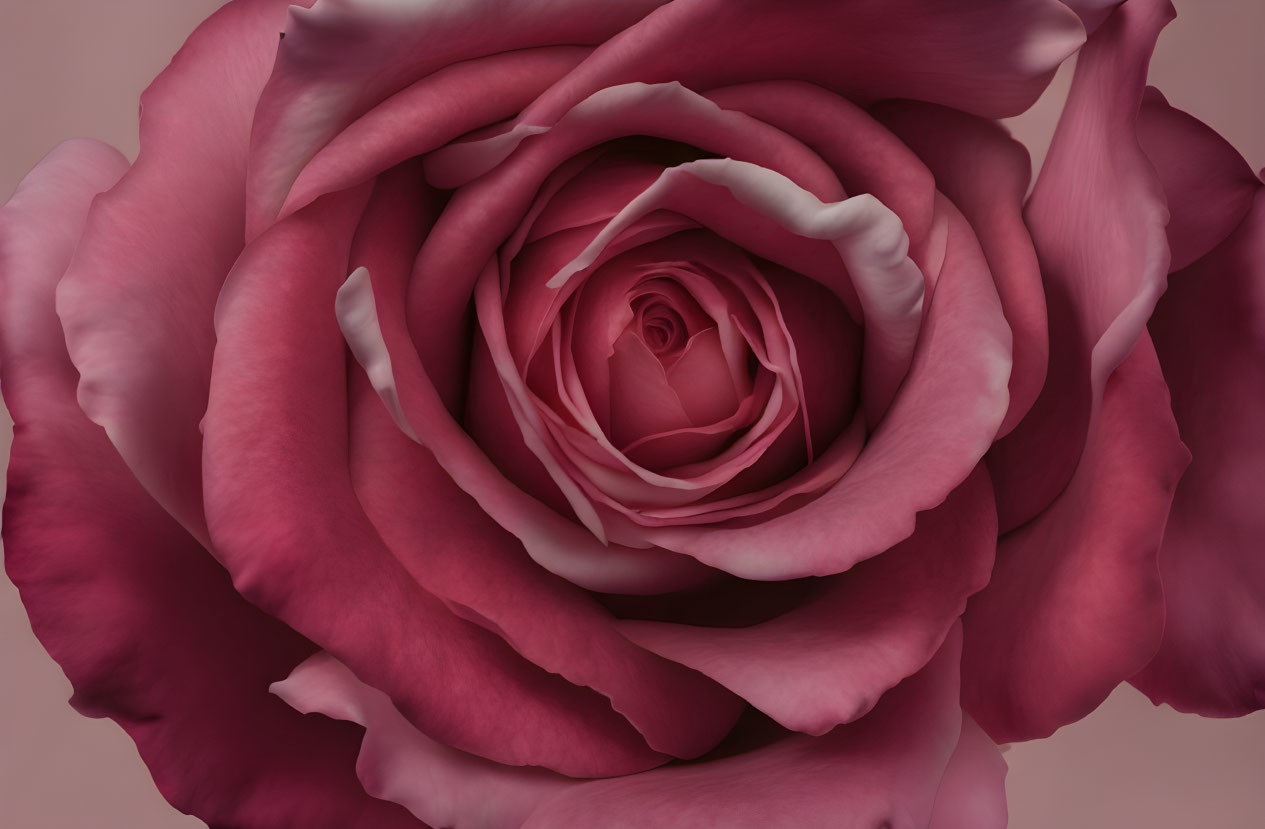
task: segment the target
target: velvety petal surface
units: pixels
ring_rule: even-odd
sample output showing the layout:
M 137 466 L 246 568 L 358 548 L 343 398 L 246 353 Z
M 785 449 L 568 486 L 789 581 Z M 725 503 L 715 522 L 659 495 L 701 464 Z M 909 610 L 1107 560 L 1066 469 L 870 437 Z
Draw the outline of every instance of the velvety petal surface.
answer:
M 961 734 L 956 748 L 937 792 L 933 814 L 928 829 L 1006 829 L 1008 822 L 1005 782 L 1007 765 L 999 749 L 969 714 L 964 713 Z
M 1170 106 L 1159 91 L 1152 87 L 1146 90 L 1137 124 L 1138 138 L 1145 153 L 1155 168 L 1164 191 L 1170 215 L 1167 231 L 1172 257 L 1170 269 L 1176 271 L 1185 268 L 1208 253 L 1237 227 L 1251 209 L 1261 182 L 1240 154 L 1212 129 L 1188 114 Z
M 1043 737 L 1091 712 L 1118 684 L 1141 670 L 1156 652 L 1164 626 L 1164 596 L 1156 557 L 1174 491 L 1190 457 L 1179 439 L 1153 346 L 1145 334 L 1111 377 L 1091 437 L 1071 483 L 1053 505 L 1034 520 L 1002 538 L 990 585 L 973 599 L 966 614 L 963 665 L 963 705 L 997 743 Z
M 309 9 L 292 7 L 273 72 L 260 99 L 252 138 L 249 225 L 254 234 L 275 216 L 300 171 L 316 152 L 369 108 L 431 73 L 462 61 L 531 47 L 598 44 L 638 20 L 663 0 L 631 0 L 615 3 L 592 3 L 581 0 L 548 0 L 528 4 L 495 0 L 462 0 L 446 3 L 402 3 L 391 0 L 319 0 Z
M 960 736 L 962 717 L 957 701 L 960 629 L 955 627 L 936 657 L 924 670 L 886 694 L 872 713 L 856 723 L 839 727 L 822 737 L 792 736 L 752 751 L 692 766 L 678 766 L 618 779 L 590 782 L 561 792 L 539 806 L 525 825 L 532 828 L 561 826 L 614 827 L 634 825 L 664 827 L 818 827 L 834 829 L 869 829 L 880 826 L 904 829 L 927 826 L 933 812 L 936 792 Z
M 1260 424 L 1265 421 L 1265 188 L 1257 186 L 1254 207 L 1234 232 L 1208 255 L 1170 277 L 1170 286 L 1150 323 L 1181 435 L 1193 455 L 1191 466 L 1179 485 L 1160 552 L 1160 566 L 1167 608 L 1164 638 L 1154 661 L 1133 682 L 1158 704 L 1165 701 L 1179 710 L 1214 716 L 1237 716 L 1265 707 L 1265 525 L 1260 503 L 1265 493 L 1265 451 Z
M 789 78 L 813 83 L 864 103 L 896 97 L 931 101 L 991 117 L 1016 114 L 1032 103 L 1049 81 L 1058 64 L 1083 42 L 1083 28 L 1073 11 L 1053 0 L 987 0 L 983 2 L 944 4 L 919 0 L 897 0 L 885 3 L 763 0 L 738 6 L 719 0 L 676 0 L 646 16 L 644 20 L 614 38 L 528 110 L 526 123 L 545 124 L 596 89 L 633 80 L 652 82 L 678 80 L 698 90 L 742 82 Z
M 967 597 L 987 584 L 995 547 L 996 527 L 992 490 L 985 472 L 980 468 L 937 509 L 921 514 L 914 535 L 889 551 L 822 585 L 818 595 L 770 621 L 744 628 L 713 628 L 629 620 L 619 624 L 625 635 L 653 651 L 711 676 L 789 729 L 819 736 L 868 712 L 887 689 L 920 669 L 935 653 L 965 608 Z
M 499 637 L 452 614 L 446 605 L 418 584 L 388 550 L 356 499 L 348 467 L 347 353 L 335 313 L 335 298 L 347 268 L 352 235 L 370 193 L 363 187 L 325 199 L 279 223 L 253 243 L 234 269 L 217 314 L 218 347 L 205 426 L 207 515 L 216 553 L 245 597 L 321 645 L 368 682 L 388 693 L 407 717 L 435 740 L 513 765 L 537 764 L 580 776 L 628 773 L 657 765 L 667 757 L 651 750 L 637 731 L 601 696 L 529 663 Z
M 960 209 L 980 239 L 1013 336 L 1013 366 L 1010 378 L 1010 406 L 1000 432 L 1006 435 L 1027 412 L 1044 384 L 1048 357 L 1048 340 L 1045 301 L 1040 268 L 1022 212 L 1030 177 L 1028 152 L 996 123 L 947 108 L 899 100 L 878 105 L 872 112 L 912 148 L 935 176 L 935 185 Z
M 6 403 L 16 423 L 4 517 L 5 568 L 20 592 L 38 638 L 65 671 L 74 689 L 72 704 L 84 714 L 114 718 L 134 740 L 160 791 L 172 804 L 215 825 L 268 829 L 280 825 L 371 827 L 419 826 L 402 809 L 367 796 L 350 771 L 359 734 L 336 723 L 299 717 L 265 691 L 313 651 L 312 644 L 242 600 L 216 561 L 143 490 L 99 426 L 89 421 L 75 403 L 76 380 L 54 308 L 54 286 L 67 265 L 93 196 L 113 183 L 128 165 L 116 151 L 90 141 L 63 144 L 34 170 L 0 213 L 0 360 Z
M 1168 214 L 1159 178 L 1137 141 L 1136 128 L 1148 64 L 1158 33 L 1174 14 L 1169 0 L 1128 0 L 1119 6 L 1079 53 L 1073 83 L 1049 153 L 1025 212 L 1045 281 L 1051 354 L 1046 382 L 1027 417 L 990 452 L 990 471 L 997 486 L 1001 526 L 1004 532 L 1026 522 L 1051 503 L 1071 478 L 1099 407 L 1107 379 L 1133 347 L 1165 285 L 1169 261 L 1165 230 Z
M 221 286 L 243 245 L 246 160 L 254 104 L 271 68 L 287 3 L 280 0 L 239 0 L 226 5 L 200 26 L 142 98 L 139 159 L 118 184 L 93 206 L 76 256 L 58 289 L 57 308 L 65 326 L 70 354 L 80 374 L 79 401 L 90 418 L 102 426 L 142 485 L 198 539 L 207 540 L 201 493 L 201 438 L 197 426 L 204 412 L 215 339 L 211 317 Z

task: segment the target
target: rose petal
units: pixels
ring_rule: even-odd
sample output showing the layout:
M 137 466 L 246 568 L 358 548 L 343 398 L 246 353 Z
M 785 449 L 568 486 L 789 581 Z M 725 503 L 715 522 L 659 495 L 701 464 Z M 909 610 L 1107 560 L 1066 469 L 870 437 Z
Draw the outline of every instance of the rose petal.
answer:
M 1181 434 L 1193 455 L 1193 463 L 1177 489 L 1159 558 L 1167 609 L 1163 643 L 1154 661 L 1133 681 L 1155 702 L 1210 716 L 1237 716 L 1265 707 L 1265 559 L 1261 554 L 1265 533 L 1260 500 L 1265 490 L 1265 451 L 1260 428 L 1265 416 L 1265 188 L 1257 185 L 1254 209 L 1235 231 L 1210 254 L 1173 276 L 1150 324 Z
M 449 66 L 421 79 L 390 97 L 339 132 L 307 163 L 290 190 L 280 213 L 281 218 L 308 204 L 320 196 L 356 185 L 405 160 L 431 151 L 476 128 L 513 116 L 589 53 L 585 48 L 565 46 L 518 50 Z
M 369 108 L 432 73 L 465 60 L 539 46 L 599 44 L 642 17 L 663 0 L 638 0 L 595 4 L 581 0 L 545 0 L 530 4 L 507 4 L 500 0 L 462 0 L 445 3 L 401 3 L 384 0 L 321 0 L 309 9 L 292 8 L 274 70 L 259 100 L 251 146 L 248 227 L 257 233 L 275 216 L 303 167 L 321 148 Z
M 962 638 L 956 626 L 938 654 L 924 670 L 889 692 L 868 717 L 818 738 L 793 736 L 747 753 L 694 765 L 678 766 L 611 780 L 595 781 L 564 790 L 538 807 L 523 829 L 560 826 L 609 827 L 633 825 L 663 827 L 830 827 L 834 829 L 871 829 L 878 826 L 925 827 L 932 816 L 937 790 L 959 737 L 962 717 L 956 701 L 958 682 L 957 659 Z
M 770 621 L 744 628 L 712 628 L 632 620 L 620 623 L 620 630 L 637 644 L 712 677 L 787 728 L 818 736 L 866 714 L 889 688 L 922 668 L 931 659 L 965 608 L 967 597 L 987 584 L 997 535 L 992 489 L 981 467 L 938 508 L 920 515 L 914 535 L 887 553 L 833 578 L 814 599 Z
M 785 244 L 794 246 L 795 236 L 831 243 L 851 278 L 850 287 L 859 298 L 864 322 L 862 401 L 875 417 L 886 408 L 909 367 L 920 327 L 924 286 L 923 275 L 907 255 L 909 241 L 897 217 L 869 194 L 826 205 L 773 170 L 730 159 L 704 159 L 667 169 L 656 183 L 628 204 L 572 262 L 556 274 L 548 285 L 559 289 L 578 272 L 592 265 L 609 241 L 651 211 L 664 209 L 685 214 L 728 238 L 740 240 L 759 253 L 757 238 L 775 233 L 788 234 Z M 852 292 L 834 284 L 829 285 L 842 299 Z
M 327 653 L 319 653 L 298 666 L 287 679 L 273 684 L 270 690 L 299 712 L 357 723 L 365 728 L 356 773 L 370 795 L 402 805 L 427 824 L 455 829 L 518 829 L 539 803 L 556 792 L 577 785 L 573 780 L 544 769 L 508 767 L 446 746 L 428 738 L 399 713 L 387 695 L 359 681 L 349 669 Z
M 910 372 L 885 418 L 845 476 L 813 501 L 754 526 L 727 528 L 657 528 L 646 531 L 649 539 L 665 547 L 686 552 L 704 562 L 742 577 L 765 580 L 840 573 L 862 560 L 881 553 L 913 533 L 915 513 L 935 507 L 967 477 L 991 444 L 1007 407 L 1010 338 L 995 289 L 974 234 L 952 206 L 944 202 L 941 208 L 949 219 L 946 256 Z
M 93 196 L 113 184 L 128 164 L 117 152 L 91 141 L 64 143 L 32 172 L 0 214 L 0 359 L 6 403 L 16 422 L 4 524 L 5 568 L 20 592 L 37 636 L 62 667 L 75 689 L 72 704 L 85 715 L 112 718 L 133 738 L 160 791 L 174 806 L 216 825 L 268 828 L 283 823 L 381 828 L 418 826 L 404 811 L 366 796 L 350 771 L 359 734 L 336 723 L 301 719 L 267 695 L 265 688 L 312 652 L 310 643 L 240 599 L 223 570 L 139 485 L 102 430 L 83 415 L 75 401 L 76 372 L 70 362 L 54 307 L 54 287 L 68 263 Z
M 733 5 L 720 0 L 677 0 L 655 11 L 596 50 L 593 55 L 524 112 L 521 124 L 546 125 L 596 90 L 631 81 L 677 81 L 698 90 L 745 82 L 789 77 L 813 83 L 865 104 L 888 97 L 926 100 L 990 117 L 1014 115 L 1025 110 L 1048 84 L 1059 64 L 1084 42 L 1084 29 L 1074 13 L 1055 0 L 987 0 L 947 5 L 926 0 L 895 0 L 883 4 L 764 1 Z
M 534 564 L 515 537 L 498 526 L 447 475 L 428 451 L 408 439 L 395 427 L 362 373 L 352 377 L 350 469 L 357 497 L 382 538 L 413 577 L 461 616 L 498 634 L 533 664 L 604 694 L 658 750 L 684 757 L 697 756 L 719 742 L 739 713 L 739 701 L 694 672 L 647 653 L 619 635 L 609 614 L 580 589 Z M 375 268 L 407 269 L 410 256 L 391 264 L 389 247 L 380 243 L 381 233 L 371 232 L 357 243 L 369 252 L 384 251 L 365 261 Z M 409 223 L 410 217 L 391 200 L 383 200 L 381 211 L 369 221 L 389 232 L 391 222 Z
M 1157 172 L 1166 197 L 1170 218 L 1167 228 L 1172 255 L 1171 271 L 1183 269 L 1208 253 L 1236 228 L 1251 208 L 1260 183 L 1248 164 L 1230 144 L 1197 119 L 1170 106 L 1157 89 L 1147 88 L 1137 123 L 1138 137 L 1142 147 Z
M 973 598 L 966 615 L 963 666 L 963 704 L 997 743 L 1043 737 L 1091 712 L 1116 685 L 1138 672 L 1154 655 L 1164 626 L 1164 602 L 1156 556 L 1175 487 L 1190 457 L 1178 438 L 1165 384 L 1149 338 L 1145 334 L 1108 382 L 1100 411 L 1073 481 L 1053 505 L 1030 523 L 1002 538 L 990 586 Z
M 311 638 L 397 702 L 403 712 L 427 734 L 450 745 L 511 764 L 538 764 L 581 776 L 625 773 L 647 768 L 664 761 L 600 694 L 573 685 L 525 661 L 498 637 L 453 615 L 442 602 L 421 587 L 388 551 L 356 499 L 347 466 L 346 351 L 334 312 L 335 296 L 347 266 L 351 233 L 369 195 L 364 188 L 320 201 L 274 226 L 249 247 L 232 272 L 217 316 L 218 345 L 205 426 L 207 515 L 216 553 L 245 597 Z
M 1044 383 L 1048 358 L 1048 339 L 1045 300 L 1040 268 L 1021 212 L 1031 178 L 1028 152 L 996 123 L 934 105 L 903 101 L 880 104 L 873 113 L 915 151 L 935 176 L 935 185 L 959 208 L 976 233 L 987 258 L 1013 338 L 1013 366 L 1010 379 L 1010 406 L 1000 431 L 1004 435 L 1027 413 Z
M 78 398 L 89 418 L 103 426 L 129 467 L 149 493 L 201 541 L 207 541 L 200 480 L 201 438 L 197 426 L 203 414 L 214 345 L 212 313 L 225 276 L 242 248 L 246 158 L 254 103 L 269 73 L 286 4 L 280 0 L 229 3 L 202 24 L 143 97 L 140 157 L 121 182 L 93 206 L 77 255 L 58 289 L 57 303 L 72 358 L 81 376 Z
M 957 746 L 937 792 L 933 814 L 928 829 L 1006 829 L 1008 817 L 1004 782 L 1008 768 L 998 748 L 973 719 L 964 712 L 961 733 Z
M 1160 30 L 1174 15 L 1169 0 L 1128 0 L 1097 30 L 1079 56 L 1073 83 L 1060 123 L 1025 214 L 1039 258 L 1046 289 L 1050 342 L 1048 379 L 1027 417 L 990 452 L 990 471 L 997 485 L 1002 531 L 1021 525 L 1050 504 L 1071 478 L 1095 418 L 1108 377 L 1134 345 L 1165 285 L 1169 260 L 1164 228 L 1167 218 L 1161 185 L 1135 137 L 1135 125 L 1142 97 L 1147 64 Z

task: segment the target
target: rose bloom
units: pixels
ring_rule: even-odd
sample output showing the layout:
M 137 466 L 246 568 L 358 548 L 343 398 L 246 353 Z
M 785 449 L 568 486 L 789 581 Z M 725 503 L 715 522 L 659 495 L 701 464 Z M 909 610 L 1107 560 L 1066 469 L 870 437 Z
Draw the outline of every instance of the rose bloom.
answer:
M 16 424 L 3 526 L 7 565 L 39 638 L 70 678 L 78 711 L 114 719 L 133 737 L 162 794 L 178 808 L 223 827 L 1003 827 L 1006 821 L 1000 744 L 1044 736 L 1090 712 L 1123 680 L 1183 711 L 1231 717 L 1265 706 L 1265 204 L 1261 182 L 1227 142 L 1144 86 L 1148 56 L 1172 11 L 1167 1 L 870 0 L 318 0 L 308 9 L 277 0 L 234 0 L 204 23 L 144 96 L 138 161 L 90 140 L 63 143 L 32 171 L 0 214 L 0 351 L 4 397 Z M 1079 51 L 1075 77 L 1052 147 L 1029 197 L 1029 156 L 995 120 L 1027 109 L 1065 58 Z

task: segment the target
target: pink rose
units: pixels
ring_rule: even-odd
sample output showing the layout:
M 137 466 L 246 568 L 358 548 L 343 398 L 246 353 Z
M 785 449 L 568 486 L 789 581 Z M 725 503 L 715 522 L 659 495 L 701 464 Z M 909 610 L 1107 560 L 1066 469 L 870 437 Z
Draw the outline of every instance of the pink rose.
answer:
M 1265 707 L 1265 523 L 1258 502 L 1265 489 L 1265 212 L 1261 183 L 1228 143 L 1143 85 L 1151 48 L 1171 13 L 1167 0 L 1121 2 L 862 0 L 534 0 L 319 0 L 307 9 L 276 0 L 234 0 L 203 24 L 145 95 L 137 163 L 94 141 L 66 142 L 35 168 L 0 214 L 0 369 L 16 429 L 4 523 L 6 563 L 41 640 L 72 680 L 78 710 L 115 719 L 131 734 L 166 799 L 217 827 L 879 826 L 989 829 L 1006 823 L 1000 743 L 1040 737 L 1087 714 L 1124 680 L 1178 709 L 1226 717 Z M 1078 48 L 1076 78 L 1051 150 L 1030 197 L 1028 153 L 993 120 L 1025 110 Z

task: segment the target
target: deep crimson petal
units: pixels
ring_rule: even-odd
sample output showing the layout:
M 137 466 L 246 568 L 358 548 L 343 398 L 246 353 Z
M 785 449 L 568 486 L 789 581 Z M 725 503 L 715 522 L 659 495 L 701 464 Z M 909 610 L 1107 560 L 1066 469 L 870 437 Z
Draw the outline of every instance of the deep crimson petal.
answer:
M 653 651 L 711 676 L 789 729 L 818 735 L 865 715 L 888 689 L 919 670 L 932 658 L 966 606 L 966 599 L 988 582 L 996 540 L 996 523 L 992 489 L 983 468 L 979 469 L 938 508 L 921 514 L 914 535 L 888 552 L 831 579 L 814 598 L 795 609 L 762 624 L 740 628 L 710 628 L 655 622 L 625 621 L 619 626 L 626 636 Z
M 990 471 L 997 486 L 1002 531 L 1017 527 L 1049 505 L 1072 477 L 1112 372 L 1132 349 L 1165 285 L 1170 260 L 1164 231 L 1168 216 L 1159 179 L 1137 141 L 1135 127 L 1143 93 L 1147 66 L 1159 32 L 1174 15 L 1169 0 L 1129 0 L 1118 7 L 1079 53 L 1073 84 L 1053 142 L 1025 211 L 1045 283 L 1051 349 L 1047 380 L 1029 414 L 990 453 Z
M 207 537 L 201 497 L 199 421 L 204 413 L 214 344 L 212 314 L 220 288 L 243 243 L 246 158 L 254 103 L 269 73 L 287 3 L 278 0 L 229 3 L 199 27 L 172 62 L 143 95 L 140 157 L 120 183 L 93 205 L 79 250 L 58 290 L 57 309 L 64 323 L 70 353 L 80 374 L 79 400 L 88 416 L 103 427 L 134 474 L 156 500 L 204 543 Z
M 1254 209 L 1235 231 L 1211 253 L 1188 268 L 1174 274 L 1150 324 L 1180 431 L 1193 456 L 1191 467 L 1179 485 L 1159 556 L 1167 609 L 1164 638 L 1155 660 L 1133 682 L 1156 702 L 1210 716 L 1237 716 L 1265 707 L 1265 560 L 1265 515 L 1260 508 L 1265 491 L 1265 444 L 1260 426 L 1265 420 L 1265 188 L 1257 185 Z
M 872 829 L 876 827 L 926 827 L 932 816 L 937 791 L 961 733 L 962 715 L 957 702 L 960 627 L 955 626 L 940 650 L 924 670 L 887 693 L 869 716 L 819 737 L 792 736 L 756 750 L 695 765 L 677 766 L 612 780 L 595 781 L 564 790 L 540 804 L 523 829 L 563 826 L 605 827 L 650 826 L 669 828 L 794 826 L 839 829 Z
M 320 0 L 311 9 L 293 8 L 277 56 L 276 65 L 260 100 L 252 137 L 248 227 L 261 231 L 276 214 L 304 165 L 330 140 L 371 107 L 429 74 L 461 61 L 537 46 L 598 44 L 636 21 L 664 0 L 628 0 L 616 3 L 593 3 L 582 0 L 549 0 L 528 4 L 508 4 L 499 0 L 464 0 L 442 3 L 399 3 L 370 0 Z
M 1236 228 L 1251 208 L 1259 188 L 1259 180 L 1247 163 L 1233 147 L 1210 128 L 1193 117 L 1169 105 L 1157 89 L 1147 88 L 1137 125 L 1138 138 L 1148 158 L 1156 169 L 1166 197 L 1170 218 L 1167 230 L 1172 256 L 1170 270 L 1175 271 L 1185 268 L 1208 253 Z
M 1042 737 L 1092 711 L 1116 685 L 1138 672 L 1154 656 L 1164 625 L 1164 598 L 1156 556 L 1175 487 L 1190 458 L 1179 438 L 1154 350 L 1145 332 L 1127 359 L 1116 370 L 1106 388 L 1098 418 L 1072 482 L 1051 507 L 1025 526 L 1002 538 L 991 583 L 971 603 L 966 614 L 963 665 L 963 705 L 998 743 Z
M 1045 300 L 1040 269 L 1030 236 L 1021 213 L 1030 178 L 1030 163 L 1026 149 L 994 122 L 938 106 L 907 101 L 881 103 L 873 113 L 914 150 L 935 176 L 935 186 L 954 202 L 979 237 L 1013 335 L 1013 366 L 1010 379 L 1010 406 L 1000 432 L 1006 435 L 1028 411 L 1045 382 L 1048 354 L 1048 339 Z
M 647 768 L 664 761 L 600 694 L 575 686 L 525 660 L 495 635 L 454 616 L 441 601 L 420 586 L 386 548 L 355 498 L 348 467 L 346 349 L 334 310 L 337 291 L 347 268 L 351 235 L 369 195 L 367 187 L 325 198 L 274 226 L 249 247 L 232 272 L 217 314 L 218 343 L 205 428 L 206 511 L 216 552 L 244 596 L 326 648 L 368 682 L 389 694 L 409 719 L 438 741 L 510 764 L 539 764 L 580 776 L 626 773 Z
M 76 379 L 54 310 L 54 287 L 69 260 L 93 195 L 109 186 L 127 166 L 119 153 L 89 141 L 63 144 L 33 172 L 0 214 L 0 310 L 0 356 L 6 402 L 16 422 L 4 519 L 5 567 L 19 589 L 38 638 L 63 668 L 75 689 L 72 704 L 84 714 L 114 718 L 134 740 L 160 791 L 174 805 L 215 825 L 268 829 L 280 825 L 359 827 L 366 829 L 419 826 L 405 811 L 367 796 L 351 772 L 360 735 L 335 723 L 297 717 L 265 691 L 313 651 L 310 643 L 241 599 L 215 560 L 143 490 L 102 431 L 75 404 Z

